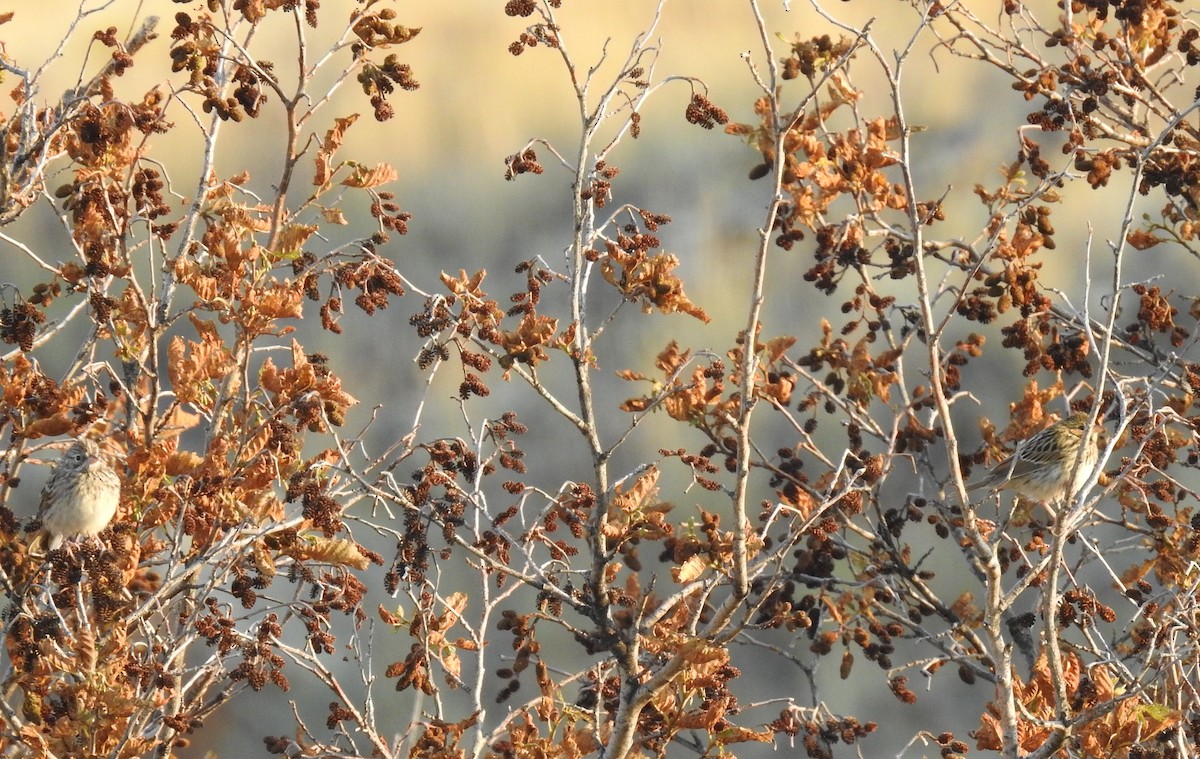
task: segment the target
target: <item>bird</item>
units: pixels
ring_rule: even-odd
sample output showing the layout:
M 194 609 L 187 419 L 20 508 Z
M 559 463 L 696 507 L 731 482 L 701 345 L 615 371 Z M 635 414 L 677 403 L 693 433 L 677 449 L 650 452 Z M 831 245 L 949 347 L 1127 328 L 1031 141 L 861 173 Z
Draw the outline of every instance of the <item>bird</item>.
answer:
M 1095 469 L 1099 453 L 1098 445 L 1099 425 L 1094 425 L 1087 434 L 1081 460 L 1079 451 L 1089 414 L 1076 412 L 1018 443 L 1015 452 L 995 466 L 985 478 L 966 487 L 968 492 L 986 488 L 997 490 L 1012 490 L 1028 499 L 1046 504 L 1074 497 L 1082 488 Z
M 97 441 L 81 437 L 71 445 L 53 469 L 42 491 L 37 518 L 41 525 L 40 535 L 44 537 L 47 550 L 57 550 L 67 538 L 82 537 L 93 538 L 106 527 L 115 515 L 120 501 L 121 482 L 115 470 L 104 460 Z

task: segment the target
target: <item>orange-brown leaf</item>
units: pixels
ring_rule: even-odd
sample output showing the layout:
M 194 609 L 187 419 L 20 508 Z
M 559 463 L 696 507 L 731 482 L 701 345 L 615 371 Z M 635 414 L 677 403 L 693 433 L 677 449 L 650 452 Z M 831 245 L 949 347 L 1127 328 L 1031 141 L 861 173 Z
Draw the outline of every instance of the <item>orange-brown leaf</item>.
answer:
M 764 354 L 764 358 L 767 363 L 772 364 L 780 360 L 793 345 L 797 342 L 797 338 L 790 336 L 781 336 L 769 340 L 763 348 Z
M 315 159 L 315 172 L 313 182 L 314 186 L 323 187 L 331 181 L 333 171 L 332 160 L 334 154 L 343 143 L 346 131 L 358 119 L 358 114 L 352 114 L 351 116 L 335 119 L 335 126 L 327 131 Z
M 371 188 L 380 186 L 396 180 L 398 176 L 396 171 L 390 164 L 381 163 L 372 168 L 360 165 L 354 165 L 352 174 L 341 182 L 342 185 L 359 188 Z
M 21 429 L 21 436 L 30 439 L 62 435 L 67 434 L 73 430 L 74 425 L 70 418 L 64 414 L 57 414 L 51 417 L 35 420 Z
M 288 224 L 281 230 L 276 243 L 275 252 L 278 257 L 293 256 L 301 252 L 302 247 L 312 235 L 319 229 L 318 225 L 312 224 Z
M 177 476 L 185 474 L 192 474 L 200 468 L 204 461 L 203 457 L 191 451 L 176 451 L 167 456 L 164 468 L 165 474 L 172 476 Z
M 457 277 L 450 275 L 443 271 L 440 275 L 441 280 L 448 290 L 457 295 L 469 295 L 481 299 L 486 298 L 486 293 L 480 287 L 486 275 L 486 270 L 478 270 L 473 275 L 469 275 L 461 268 Z
M 693 555 L 687 559 L 681 564 L 671 568 L 673 578 L 677 583 L 684 584 L 689 583 L 699 578 L 704 572 L 707 567 L 707 562 L 705 558 L 699 555 Z
M 347 566 L 364 571 L 368 567 L 369 561 L 354 541 L 342 539 L 317 537 L 310 537 L 289 544 L 282 550 L 286 555 L 302 560 L 310 560 L 340 566 Z
M 1128 242 L 1137 250 L 1145 250 L 1164 242 L 1164 239 L 1146 230 L 1139 229 L 1130 232 L 1127 237 Z

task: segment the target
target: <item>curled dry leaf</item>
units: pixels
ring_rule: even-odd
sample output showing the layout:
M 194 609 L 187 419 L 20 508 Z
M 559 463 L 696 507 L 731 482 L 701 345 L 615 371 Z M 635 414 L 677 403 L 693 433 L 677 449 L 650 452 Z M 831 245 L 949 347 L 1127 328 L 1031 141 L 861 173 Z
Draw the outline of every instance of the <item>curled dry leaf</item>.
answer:
M 340 566 L 345 566 L 364 571 L 369 565 L 369 561 L 354 541 L 344 539 L 315 537 L 309 537 L 289 544 L 283 549 L 283 553 L 296 559 L 314 561 Z

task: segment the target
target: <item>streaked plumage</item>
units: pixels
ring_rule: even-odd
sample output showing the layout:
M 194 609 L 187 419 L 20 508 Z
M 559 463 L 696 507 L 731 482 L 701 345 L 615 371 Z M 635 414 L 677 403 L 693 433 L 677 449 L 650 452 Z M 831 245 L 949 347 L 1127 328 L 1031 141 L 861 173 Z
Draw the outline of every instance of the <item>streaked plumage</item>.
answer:
M 985 479 L 969 485 L 968 492 L 983 488 L 1015 491 L 1029 499 L 1046 503 L 1073 497 L 1092 474 L 1098 459 L 1098 438 L 1100 430 L 1098 425 L 1089 431 L 1081 462 L 1076 470 L 1075 465 L 1088 417 L 1086 413 L 1075 413 L 1018 443 L 1015 453 L 995 466 Z M 1075 479 L 1067 486 L 1073 470 Z
M 64 454 L 53 470 L 42 492 L 38 515 L 47 550 L 56 550 L 69 537 L 93 537 L 105 528 L 115 515 L 120 499 L 120 480 L 115 471 L 104 461 L 97 443 L 89 439 L 78 439 Z

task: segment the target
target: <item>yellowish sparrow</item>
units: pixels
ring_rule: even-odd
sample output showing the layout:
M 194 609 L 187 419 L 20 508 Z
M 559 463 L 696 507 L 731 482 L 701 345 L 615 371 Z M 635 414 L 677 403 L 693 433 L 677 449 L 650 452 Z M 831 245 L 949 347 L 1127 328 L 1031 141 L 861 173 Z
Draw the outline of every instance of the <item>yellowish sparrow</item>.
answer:
M 985 478 L 967 486 L 968 491 L 986 488 L 1001 490 L 1012 490 L 1031 500 L 1048 503 L 1074 497 L 1092 474 L 1098 459 L 1098 439 L 1100 428 L 1098 424 L 1085 434 L 1088 415 L 1084 413 L 1073 414 L 1020 442 L 1013 454 L 995 466 Z M 1081 445 L 1084 449 L 1077 468 L 1076 463 Z

